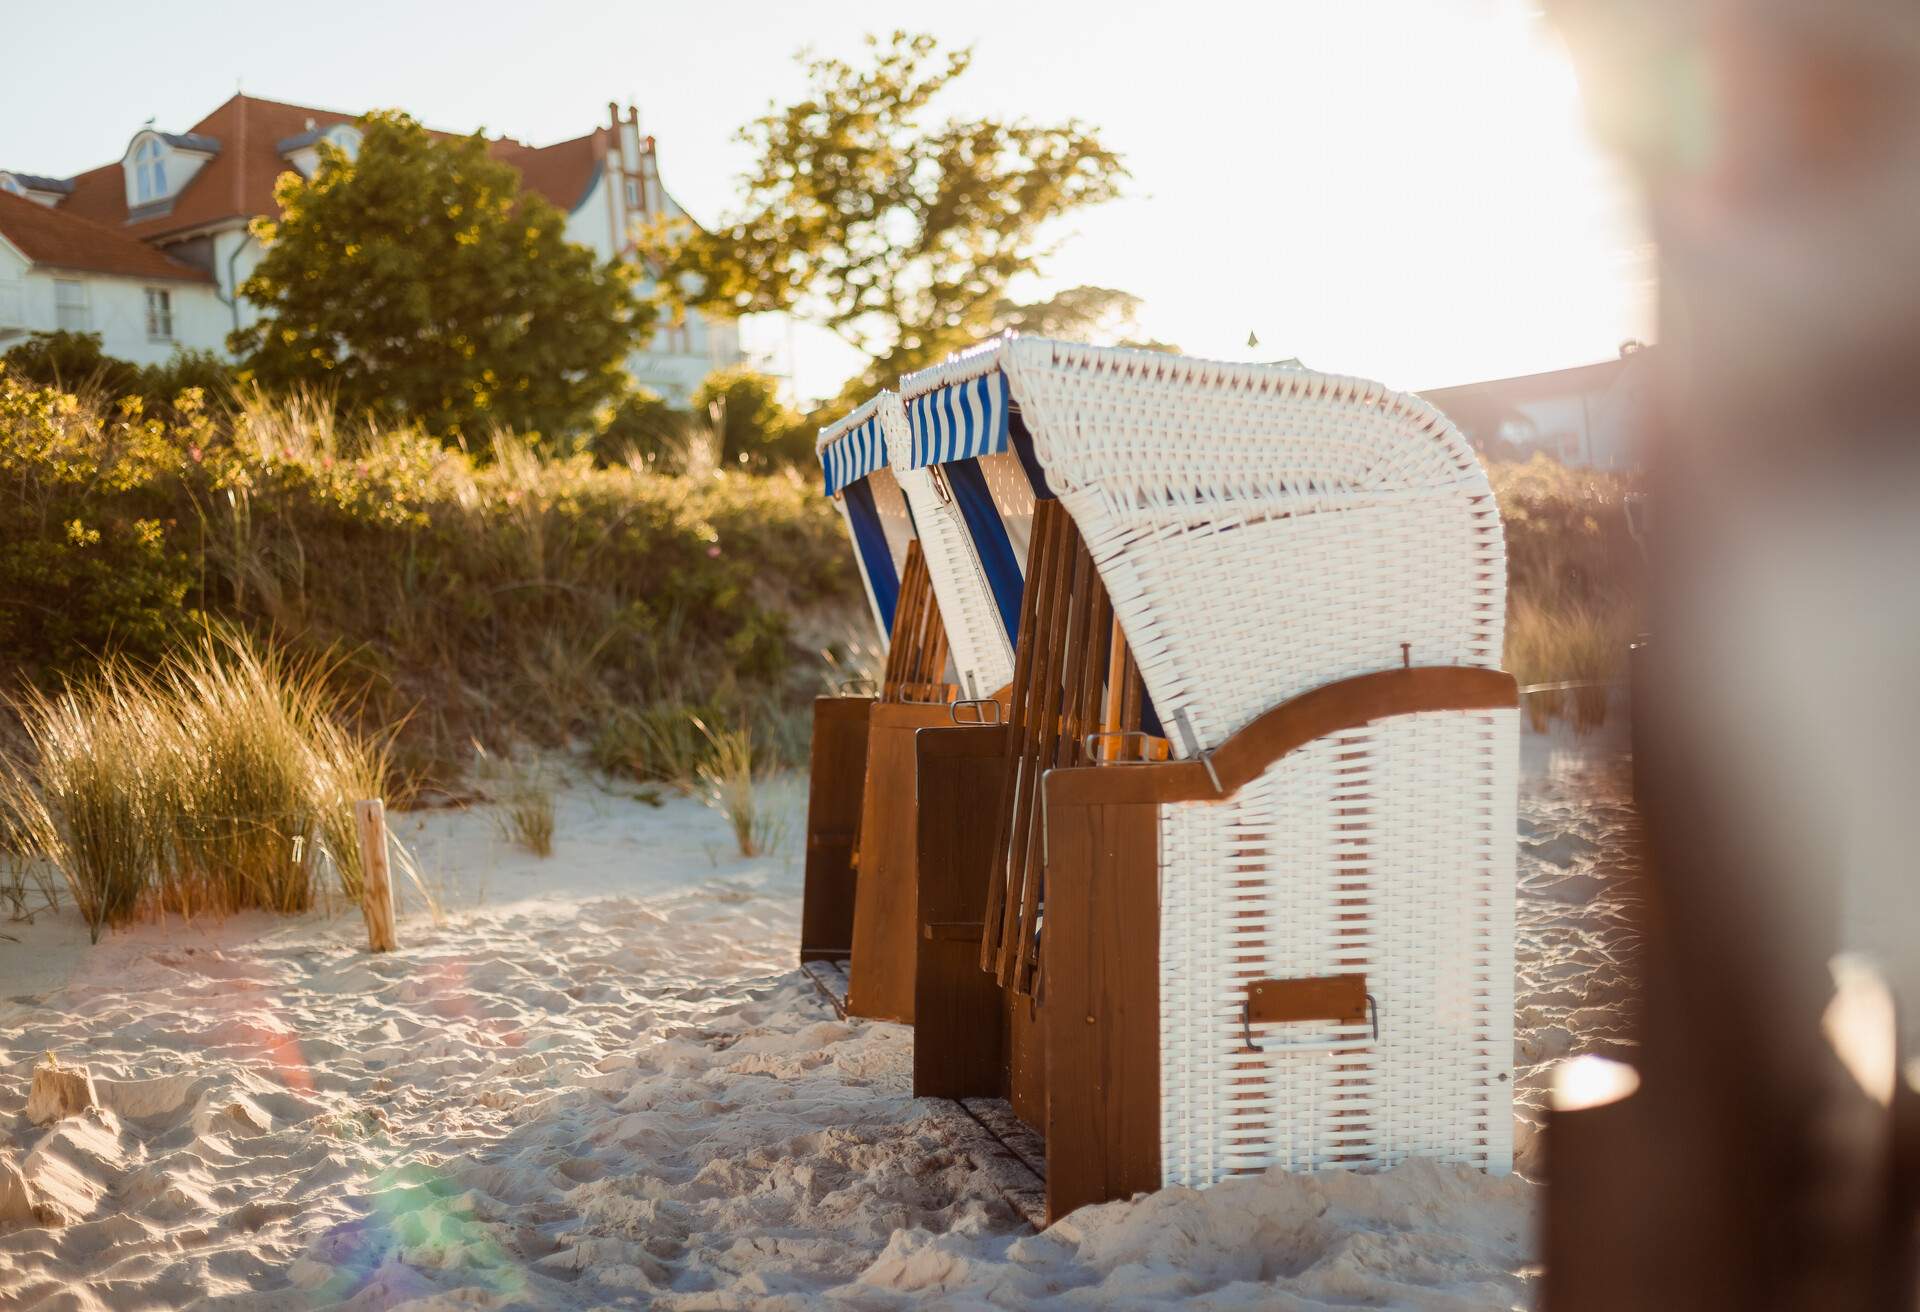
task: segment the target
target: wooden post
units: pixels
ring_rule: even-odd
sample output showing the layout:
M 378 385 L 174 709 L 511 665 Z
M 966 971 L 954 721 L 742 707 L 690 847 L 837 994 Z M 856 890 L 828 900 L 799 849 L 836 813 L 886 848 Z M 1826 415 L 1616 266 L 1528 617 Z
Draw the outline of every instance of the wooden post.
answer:
M 363 863 L 362 909 L 367 923 L 370 950 L 377 953 L 394 950 L 397 946 L 393 900 L 388 861 L 388 845 L 383 803 L 379 798 L 357 802 L 354 807 Z

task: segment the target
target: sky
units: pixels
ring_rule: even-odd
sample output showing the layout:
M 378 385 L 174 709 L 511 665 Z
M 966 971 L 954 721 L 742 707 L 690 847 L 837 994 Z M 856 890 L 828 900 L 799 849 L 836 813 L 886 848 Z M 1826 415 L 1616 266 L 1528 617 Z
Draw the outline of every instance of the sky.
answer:
M 623 0 L 332 1 L 320 7 L 261 6 L 257 0 L 70 0 L 60 5 L 1 0 L 8 56 L 0 89 L 0 167 L 61 177 L 117 158 L 145 119 L 182 131 L 234 92 L 349 111 L 397 105 L 435 128 L 509 135 L 540 144 L 581 135 L 606 119 L 608 100 L 637 104 L 670 191 L 700 220 L 727 214 L 748 156 L 733 136 L 740 125 L 802 91 L 796 51 L 856 55 L 865 33 L 904 27 L 975 48 L 975 64 L 940 107 L 950 114 L 1086 121 L 1125 158 L 1132 176 L 1124 199 L 1063 221 L 1031 298 L 1082 283 L 1120 288 L 1143 298 L 1140 333 L 1222 360 L 1299 358 L 1312 367 L 1419 389 L 1610 359 L 1624 340 L 1653 334 L 1653 254 L 1621 176 L 1589 141 L 1570 64 L 1551 29 L 1523 0 L 1107 0 L 1098 7 L 1045 1 L 751 0 L 669 5 Z M 779 351 L 801 396 L 831 394 L 859 359 L 824 331 L 758 324 L 748 340 Z M 85 40 L 84 78 L 59 52 Z

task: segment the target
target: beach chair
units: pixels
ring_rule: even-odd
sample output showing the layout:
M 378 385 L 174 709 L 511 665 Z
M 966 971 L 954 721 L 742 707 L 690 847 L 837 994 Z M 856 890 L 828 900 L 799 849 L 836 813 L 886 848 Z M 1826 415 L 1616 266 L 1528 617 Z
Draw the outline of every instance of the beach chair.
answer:
M 839 496 L 857 545 L 862 542 L 861 478 L 890 489 L 910 534 L 891 601 L 886 670 L 876 696 L 866 700 L 824 699 L 816 705 L 815 773 L 820 792 L 810 797 L 809 888 L 821 889 L 822 923 L 845 964 L 843 1007 L 851 1015 L 912 1023 L 917 884 L 913 869 L 917 800 L 912 736 L 923 726 L 951 724 L 957 691 L 991 674 L 1003 660 L 1004 635 L 985 624 L 987 602 L 954 586 L 957 576 L 944 567 L 955 549 L 953 519 L 943 511 L 932 474 L 898 464 L 908 428 L 897 396 L 884 392 L 821 434 L 819 445 L 828 492 Z M 869 526 L 863 535 L 869 543 L 878 539 Z M 848 787 L 856 767 L 861 784 Z M 885 595 L 870 583 L 869 596 Z
M 911 440 L 892 454 L 898 468 L 928 473 L 957 540 L 932 561 L 978 614 L 986 610 L 1011 659 L 995 672 L 1009 676 L 990 706 L 953 726 L 925 728 L 915 740 L 920 803 L 916 872 L 922 905 L 915 980 L 920 1028 L 915 1049 L 915 1089 L 921 1096 L 1005 1097 L 1015 1115 L 1037 1129 L 1044 1121 L 1045 1091 L 1038 1010 L 1032 992 L 1041 848 L 1039 779 L 1046 769 L 1080 763 L 1084 730 L 1107 728 L 1116 738 L 1154 722 L 1112 626 L 1111 610 L 1079 534 L 1048 486 L 992 353 L 975 352 L 909 377 L 901 389 Z M 1097 700 L 1108 685 L 1133 693 L 1108 716 Z
M 854 854 L 865 783 L 870 710 L 882 688 L 843 688 L 836 694 L 815 699 L 813 718 L 800 958 L 804 968 L 817 963 L 815 975 L 843 1004 L 846 990 L 845 966 L 852 953 L 855 888 Z M 820 433 L 817 448 L 825 487 L 847 524 L 863 589 L 891 663 L 894 652 L 890 640 L 914 541 L 913 519 L 889 461 L 877 414 L 882 398 L 876 399 Z
M 1000 390 L 1029 442 L 1037 477 L 1067 511 L 1097 582 L 1052 622 L 1081 646 L 1054 652 L 1061 688 L 1040 701 L 1040 734 L 1082 739 L 1045 773 L 1041 867 L 1023 871 L 1004 843 L 976 842 L 942 871 L 929 858 L 966 834 L 922 799 L 922 935 L 938 938 L 936 896 L 958 897 L 981 869 L 989 885 L 964 909 L 1013 906 L 1011 947 L 993 955 L 1005 1006 L 1039 1020 L 1049 1214 L 1168 1183 L 1201 1185 L 1264 1168 L 1381 1167 L 1418 1155 L 1503 1171 L 1511 1164 L 1512 915 L 1517 726 L 1513 680 L 1499 671 L 1506 569 L 1499 519 L 1483 471 L 1455 429 L 1427 404 L 1360 379 L 1013 338 L 901 384 L 909 412 L 955 413 L 954 387 Z M 983 1057 L 946 1072 L 951 1097 L 987 1092 L 992 1066 Z M 1170 761 L 1147 760 L 1160 736 L 1116 724 L 1134 701 L 1157 712 Z M 1027 596 L 1037 607 L 1075 566 L 1028 570 Z M 922 790 L 932 798 L 942 734 L 922 734 Z M 1101 591 L 1118 619 L 1118 633 L 1100 643 Z M 1019 1068 L 1018 1039 L 1003 1031 L 1002 1070 Z M 995 440 L 966 428 L 953 449 Z

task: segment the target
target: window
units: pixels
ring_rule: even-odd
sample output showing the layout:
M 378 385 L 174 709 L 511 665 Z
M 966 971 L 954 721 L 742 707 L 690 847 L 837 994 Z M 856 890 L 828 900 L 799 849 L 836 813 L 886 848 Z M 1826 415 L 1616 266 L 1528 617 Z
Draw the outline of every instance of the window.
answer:
M 158 139 L 150 137 L 138 147 L 135 156 L 135 170 L 136 204 L 143 204 L 165 198 L 168 194 L 165 167 L 166 148 Z
M 65 331 L 85 332 L 89 327 L 88 301 L 86 285 L 79 280 L 56 279 L 54 283 L 57 327 Z
M 356 160 L 361 143 L 361 135 L 357 129 L 345 124 L 329 129 L 326 134 L 326 139 L 341 150 L 350 161 Z
M 627 207 L 631 210 L 638 210 L 641 204 L 638 180 L 628 176 L 625 180 L 625 191 Z
M 145 292 L 147 333 L 150 340 L 163 341 L 171 340 L 173 336 L 170 296 L 170 290 L 149 287 Z

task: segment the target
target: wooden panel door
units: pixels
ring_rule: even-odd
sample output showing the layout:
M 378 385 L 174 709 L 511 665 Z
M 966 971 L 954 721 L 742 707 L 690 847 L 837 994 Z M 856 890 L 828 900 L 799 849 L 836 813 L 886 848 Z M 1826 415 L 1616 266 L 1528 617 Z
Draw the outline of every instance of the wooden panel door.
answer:
M 851 955 L 855 894 L 854 850 L 865 785 L 869 711 L 875 700 L 870 697 L 823 697 L 815 699 L 811 745 L 800 960 L 844 960 Z
M 916 737 L 918 777 L 918 894 L 915 993 L 914 1094 L 950 1098 L 1001 1097 L 1006 1095 L 1005 1011 L 1001 986 L 978 966 L 986 900 L 996 847 L 992 810 L 997 801 L 1005 754 L 1005 725 L 924 729 Z
M 848 1011 L 855 1016 L 912 1023 L 914 1016 L 915 939 L 917 935 L 917 787 L 914 736 L 921 728 L 952 724 L 947 703 L 878 703 L 870 710 L 867 770 L 858 850 Z

